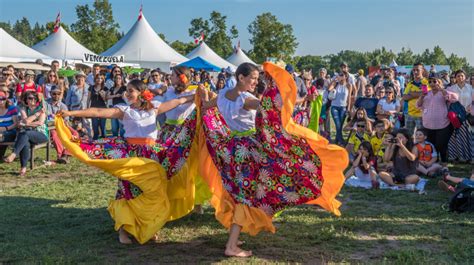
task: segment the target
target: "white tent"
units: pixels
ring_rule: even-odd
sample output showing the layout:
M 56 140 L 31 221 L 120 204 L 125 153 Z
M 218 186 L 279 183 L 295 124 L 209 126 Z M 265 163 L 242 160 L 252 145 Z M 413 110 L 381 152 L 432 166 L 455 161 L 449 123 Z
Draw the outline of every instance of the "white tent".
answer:
M 395 60 L 396 59 L 393 59 L 389 66 L 392 67 L 397 67 L 398 65 Z
M 251 60 L 240 48 L 237 48 L 235 52 L 230 56 L 227 59 L 227 61 L 235 65 L 235 66 L 239 66 L 241 64 L 246 62 L 251 63 L 256 65 L 256 63 Z
M 194 58 L 199 56 L 210 63 L 215 65 L 221 68 L 225 68 L 229 67 L 233 70 L 235 71 L 237 67 L 233 64 L 225 60 L 215 53 L 205 42 L 201 42 L 201 44 L 190 52 L 188 55 L 185 55 L 190 59 L 194 59 Z
M 32 48 L 53 58 L 58 59 L 65 60 L 69 63 L 77 62 L 78 61 L 82 62 L 85 53 L 92 54 L 96 54 L 91 51 L 83 46 L 79 43 L 73 38 L 60 26 L 57 31 L 51 34 L 45 39 L 34 45 Z
M 102 54 L 104 56 L 117 56 L 124 55 L 125 63 L 136 63 L 145 68 L 157 68 L 157 67 L 166 72 L 170 72 L 170 67 L 188 60 L 188 59 L 177 52 L 159 37 L 142 14 L 139 18 L 125 36 L 114 45 Z
M 53 59 L 45 55 L 30 48 L 14 38 L 1 28 L 0 29 L 0 62 L 34 62 L 38 59 L 42 59 L 44 63 L 51 63 L 52 60 Z

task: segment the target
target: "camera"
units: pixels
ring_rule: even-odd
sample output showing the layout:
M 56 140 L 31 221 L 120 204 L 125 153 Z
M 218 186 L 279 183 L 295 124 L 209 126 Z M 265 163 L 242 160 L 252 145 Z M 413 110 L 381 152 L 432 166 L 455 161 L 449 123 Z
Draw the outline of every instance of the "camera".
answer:
M 388 142 L 391 143 L 397 143 L 397 139 L 395 138 L 391 138 L 393 139 L 389 139 Z

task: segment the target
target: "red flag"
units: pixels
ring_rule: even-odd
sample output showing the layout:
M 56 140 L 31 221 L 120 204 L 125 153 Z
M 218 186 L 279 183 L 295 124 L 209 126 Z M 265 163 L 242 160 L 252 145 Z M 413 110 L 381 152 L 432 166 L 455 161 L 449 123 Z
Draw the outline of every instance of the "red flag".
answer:
M 53 32 L 55 33 L 59 30 L 60 24 L 60 12 L 58 12 L 58 15 L 57 15 L 55 23 Z
M 142 4 L 139 11 L 138 21 L 139 19 L 140 21 L 143 16 L 143 13 Z
M 204 33 L 201 33 L 201 35 L 199 37 L 195 38 L 194 42 L 195 42 L 196 45 L 203 41 L 204 41 Z

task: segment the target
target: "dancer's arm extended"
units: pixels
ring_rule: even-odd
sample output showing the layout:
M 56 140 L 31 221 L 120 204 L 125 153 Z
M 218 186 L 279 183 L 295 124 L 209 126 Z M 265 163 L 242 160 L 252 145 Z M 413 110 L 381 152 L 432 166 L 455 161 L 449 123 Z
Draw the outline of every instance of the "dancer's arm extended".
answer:
M 260 102 L 261 101 L 255 98 L 246 98 L 245 100 L 244 107 L 242 107 L 246 110 L 256 110 L 259 106 Z
M 160 104 L 156 110 L 157 115 L 164 113 L 177 107 L 180 105 L 188 103 L 193 101 L 194 99 L 194 95 L 188 95 L 190 96 L 185 96 L 175 99 L 170 100 Z
M 116 108 L 87 108 L 89 109 L 80 110 L 76 110 L 70 111 L 62 110 L 58 113 L 63 117 L 74 116 L 74 117 L 95 118 L 102 118 L 119 119 L 123 119 L 123 113 L 120 109 Z

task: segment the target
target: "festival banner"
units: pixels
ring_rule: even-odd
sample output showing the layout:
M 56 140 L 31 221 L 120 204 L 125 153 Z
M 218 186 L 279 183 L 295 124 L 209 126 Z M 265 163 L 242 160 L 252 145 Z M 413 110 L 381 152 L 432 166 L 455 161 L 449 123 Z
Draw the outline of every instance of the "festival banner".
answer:
M 85 53 L 84 52 L 83 60 L 81 60 L 85 63 L 90 63 L 109 64 L 120 63 L 124 63 L 124 55 L 114 56 L 102 56 L 93 54 Z

